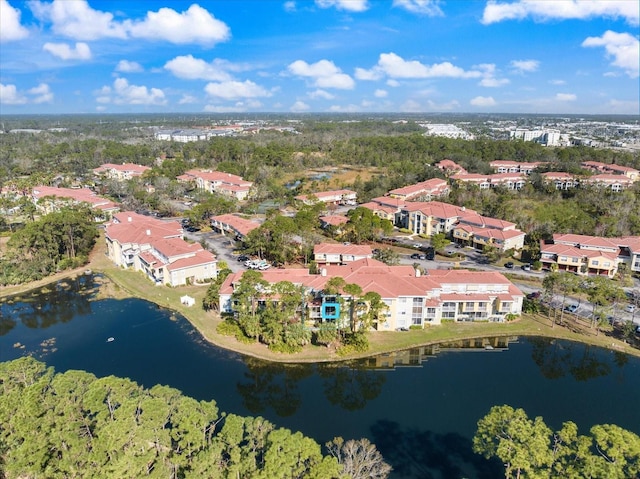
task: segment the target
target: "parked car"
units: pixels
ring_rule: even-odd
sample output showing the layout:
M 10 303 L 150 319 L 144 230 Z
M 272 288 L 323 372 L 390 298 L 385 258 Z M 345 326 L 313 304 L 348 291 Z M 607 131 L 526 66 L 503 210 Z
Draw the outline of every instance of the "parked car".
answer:
M 514 263 L 512 262 L 506 262 L 504 265 L 505 268 L 512 269 L 514 268 Z
M 536 299 L 540 298 L 541 294 L 541 292 L 540 291 L 537 291 L 527 294 L 527 299 Z
M 636 309 L 635 305 L 632 305 L 630 304 L 625 307 L 625 311 L 629 313 L 634 313 L 635 309 Z
M 421 259 L 420 257 L 421 255 L 417 253 L 414 253 L 410 255 L 410 258 L 413 259 Z
M 237 257 L 237 261 L 239 262 L 246 261 L 250 259 L 250 257 L 246 255 L 241 255 Z
M 565 312 L 574 313 L 577 311 L 578 307 L 578 305 L 572 304 L 565 306 L 564 310 Z
M 521 265 L 521 269 L 525 271 L 530 271 L 531 269 L 531 264 L 528 263 Z

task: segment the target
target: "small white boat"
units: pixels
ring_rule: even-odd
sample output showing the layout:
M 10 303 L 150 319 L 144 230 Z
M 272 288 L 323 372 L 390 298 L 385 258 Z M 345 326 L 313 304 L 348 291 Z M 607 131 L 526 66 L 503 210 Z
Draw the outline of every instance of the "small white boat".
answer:
M 113 337 L 109 337 L 107 340 L 107 342 L 112 342 L 116 339 Z
M 494 350 L 494 347 L 490 345 L 485 345 L 484 348 L 486 350 Z

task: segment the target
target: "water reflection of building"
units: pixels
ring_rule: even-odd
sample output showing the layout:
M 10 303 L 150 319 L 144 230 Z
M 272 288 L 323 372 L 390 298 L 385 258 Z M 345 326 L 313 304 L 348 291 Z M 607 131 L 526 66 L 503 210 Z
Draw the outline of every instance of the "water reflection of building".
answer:
M 466 339 L 451 342 L 428 345 L 379 355 L 365 359 L 363 363 L 364 367 L 375 369 L 393 369 L 399 366 L 421 366 L 424 361 L 442 352 L 451 351 L 481 351 L 494 352 L 507 350 L 510 343 L 518 342 L 518 336 L 505 336 L 503 337 L 497 337 Z

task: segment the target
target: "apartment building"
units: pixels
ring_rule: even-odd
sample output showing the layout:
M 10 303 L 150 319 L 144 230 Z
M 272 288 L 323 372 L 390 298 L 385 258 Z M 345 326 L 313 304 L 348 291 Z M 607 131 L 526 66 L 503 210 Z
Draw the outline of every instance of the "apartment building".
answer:
M 504 321 L 511 315 L 520 315 L 522 308 L 523 293 L 499 272 L 474 272 L 462 270 L 431 270 L 425 276 L 409 265 L 391 266 L 372 259 L 361 259 L 345 265 L 326 265 L 319 274 L 311 274 L 305 269 L 273 269 L 262 272 L 262 277 L 270 284 L 287 281 L 304 288 L 311 300 L 305 305 L 308 320 L 315 323 L 334 321 L 344 325 L 345 313 L 343 304 L 348 295 L 327 294 L 322 290 L 331 278 L 340 277 L 348 284 L 358 284 L 364 293 L 377 292 L 386 306 L 381 316 L 373 326 L 373 330 L 386 331 L 440 324 L 442 320 L 461 321 Z M 232 294 L 242 277 L 242 272 L 228 275 L 220 290 L 220 311 L 233 312 Z
M 422 182 L 395 189 L 389 191 L 389 196 L 407 201 L 430 201 L 433 199 L 445 196 L 449 193 L 450 189 L 447 181 L 442 179 L 434 178 Z
M 106 163 L 97 168 L 93 169 L 94 176 L 102 176 L 119 181 L 129 180 L 135 177 L 139 177 L 147 171 L 151 170 L 150 167 L 129 163 L 118 164 Z
M 241 239 L 248 235 L 251 231 L 259 227 L 260 223 L 256 221 L 246 219 L 233 214 L 224 214 L 220 215 L 217 215 L 210 218 L 211 225 L 214 230 L 224 234 L 229 234 L 238 239 Z
M 532 171 L 539 167 L 541 165 L 545 162 L 530 162 L 532 163 L 503 160 L 496 160 L 491 162 L 490 161 L 490 166 L 494 171 L 496 173 L 521 173 L 526 175 L 530 175 Z
M 87 188 L 65 188 L 45 186 L 37 186 L 32 189 L 32 199 L 38 210 L 44 214 L 50 213 L 59 210 L 63 205 L 85 203 L 92 207 L 96 212 L 95 221 L 103 221 L 111 217 L 120 210 L 120 206 L 111 200 L 98 196 L 95 192 Z
M 518 230 L 515 224 L 507 221 L 496 219 L 475 214 L 469 214 L 460 218 L 452 233 L 454 242 L 465 245 L 481 250 L 488 246 L 492 246 L 503 252 L 510 250 L 519 251 L 524 247 L 525 232 Z
M 449 235 L 457 224 L 461 217 L 477 212 L 462 207 L 435 201 L 430 202 L 408 202 L 401 208 L 397 220 L 398 226 L 410 230 L 415 234 L 420 234 L 430 236 L 441 233 Z
M 216 193 L 231 197 L 237 200 L 242 201 L 247 199 L 250 193 L 253 183 L 244 179 L 239 176 L 224 172 L 208 170 L 189 170 L 184 174 L 179 176 L 177 179 L 182 182 L 193 182 L 200 189 L 212 193 Z
M 131 212 L 123 212 L 115 215 L 112 221 L 105 226 L 105 238 L 107 249 L 107 255 L 112 262 L 119 266 L 143 272 L 153 283 L 175 286 L 198 282 L 204 282 L 217 276 L 217 259 L 213 254 L 205 250 L 197 243 L 188 243 L 183 240 L 182 226 L 176 221 L 165 221 Z
M 340 190 L 335 190 L 320 192 L 304 195 L 299 195 L 294 198 L 308 205 L 316 204 L 314 203 L 318 202 L 335 205 L 357 205 L 357 193 L 354 191 L 346 189 L 342 189 Z
M 371 246 L 367 245 L 361 245 L 334 243 L 321 243 L 314 245 L 314 260 L 318 265 L 339 264 L 346 264 L 363 259 L 369 259 L 373 258 L 373 252 Z

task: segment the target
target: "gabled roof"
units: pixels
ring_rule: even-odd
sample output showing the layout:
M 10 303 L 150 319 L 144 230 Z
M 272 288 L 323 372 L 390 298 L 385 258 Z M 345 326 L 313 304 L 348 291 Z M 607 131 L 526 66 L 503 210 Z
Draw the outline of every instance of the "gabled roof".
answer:
M 442 219 L 448 219 L 457 218 L 471 213 L 475 213 L 475 211 L 454 205 L 436 201 L 429 202 L 410 202 L 405 204 L 403 210 L 410 211 L 419 211 L 426 216 L 429 216 Z
M 448 184 L 445 180 L 437 178 L 434 178 L 418 183 L 391 190 L 389 192 L 390 195 L 406 196 L 415 196 L 424 192 L 435 193 L 440 193 L 448 188 Z
M 240 217 L 232 214 L 223 214 L 210 217 L 210 220 L 225 224 L 232 228 L 239 233 L 243 235 L 246 235 L 253 230 L 259 227 L 261 225 L 258 222 L 246 219 Z
M 211 264 L 216 262 L 216 256 L 212 253 L 205 250 L 201 250 L 196 252 L 193 256 L 188 257 L 179 259 L 167 265 L 167 269 L 170 271 L 175 271 L 181 269 L 207 264 Z
M 115 215 L 113 220 L 105 226 L 105 233 L 107 237 L 122 244 L 130 243 L 139 244 L 150 244 L 152 241 L 164 238 L 177 237 L 182 237 L 182 226 L 176 221 L 165 221 L 131 212 L 123 212 Z
M 367 245 L 358 245 L 348 244 L 348 245 L 337 243 L 321 243 L 314 245 L 314 254 L 337 254 L 344 255 L 365 256 L 369 256 L 373 255 L 371 246 Z
M 480 215 L 475 212 L 469 212 L 460 218 L 460 223 L 464 224 L 468 224 L 472 226 L 476 226 L 482 228 L 489 228 L 501 230 L 505 230 L 514 229 L 516 226 L 516 224 L 507 221 Z
M 37 186 L 33 188 L 32 193 L 33 197 L 37 200 L 47 196 L 50 196 L 58 198 L 67 198 L 77 202 L 85 202 L 89 204 L 94 208 L 104 210 L 118 209 L 120 207 L 111 200 L 97 196 L 95 192 L 87 188 L 80 188 L 76 189 L 72 188 L 64 188 L 45 186 Z
M 247 186 L 251 186 L 252 182 L 248 181 L 237 175 L 218 171 L 204 170 L 188 170 L 185 174 L 180 176 L 179 179 L 199 178 L 206 181 L 217 183 L 222 183 L 230 185 Z
M 613 239 L 601 237 L 575 234 L 563 234 L 557 233 L 553 235 L 553 241 L 556 243 L 561 243 L 570 244 L 576 246 L 583 246 L 617 249 L 619 246 L 617 242 Z
M 463 270 L 430 270 L 428 275 L 417 275 L 413 267 L 409 265 L 390 266 L 376 260 L 367 258 L 356 261 L 347 265 L 334 265 L 323 268 L 325 274 L 311 275 L 307 269 L 272 269 L 262 272 L 262 277 L 271 284 L 281 281 L 287 281 L 319 291 L 323 289 L 327 281 L 333 277 L 342 277 L 347 284 L 358 284 L 365 293 L 373 291 L 388 299 L 402 297 L 426 297 L 432 294 L 434 290 L 441 290 L 443 286 L 458 284 L 478 284 L 501 285 L 501 290 L 515 296 L 522 296 L 520 290 L 514 286 L 500 272 L 489 272 L 481 271 L 475 272 Z M 232 285 L 240 279 L 243 273 L 239 272 L 228 276 L 220 289 L 220 294 L 231 294 L 233 290 Z
M 145 166 L 139 165 L 131 163 L 115 164 L 111 163 L 105 163 L 99 167 L 94 169 L 94 173 L 100 173 L 109 170 L 114 170 L 122 172 L 128 172 L 139 175 L 152 168 Z
M 327 215 L 323 216 L 318 217 L 322 223 L 333 226 L 338 226 L 344 224 L 346 224 L 349 220 L 350 219 L 345 216 L 339 215 Z
M 329 198 L 347 196 L 356 195 L 357 193 L 355 191 L 346 189 L 339 189 L 341 190 L 336 190 L 312 193 L 307 195 L 299 195 L 294 198 L 303 201 L 308 200 L 314 197 L 321 201 L 324 199 Z

